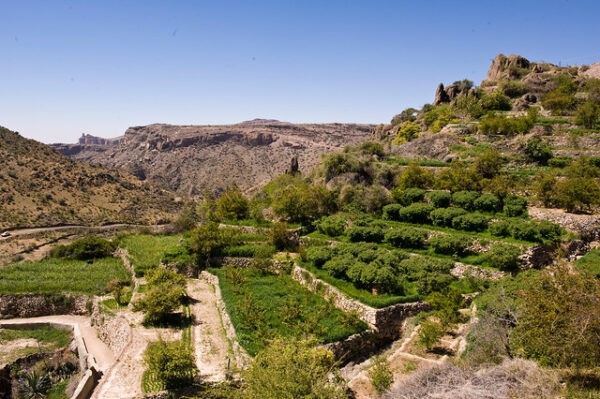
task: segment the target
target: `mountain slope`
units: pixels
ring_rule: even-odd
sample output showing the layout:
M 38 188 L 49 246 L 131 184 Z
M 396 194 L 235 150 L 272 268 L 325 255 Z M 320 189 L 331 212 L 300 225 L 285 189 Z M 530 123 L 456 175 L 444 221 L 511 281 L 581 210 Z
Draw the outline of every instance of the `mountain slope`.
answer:
M 109 141 L 84 135 L 77 145 L 54 145 L 60 152 L 76 159 L 126 170 L 161 187 L 191 196 L 200 195 L 206 190 L 220 190 L 234 184 L 244 191 L 252 191 L 284 172 L 290 167 L 293 158 L 297 159 L 301 172 L 309 172 L 319 163 L 321 154 L 341 149 L 347 145 L 355 145 L 369 138 L 373 126 L 352 124 L 293 124 L 270 120 L 255 120 L 234 125 L 208 126 L 179 126 L 159 124 L 129 128 L 122 137 Z
M 95 165 L 91 165 L 69 159 L 48 146 L 27 138 L 0 126 L 0 157 L 2 164 L 0 171 L 0 228 L 9 228 L 23 226 L 40 226 L 70 223 L 93 224 L 111 222 L 156 222 L 170 218 L 177 211 L 178 205 L 173 199 L 173 195 L 152 187 L 130 175 Z

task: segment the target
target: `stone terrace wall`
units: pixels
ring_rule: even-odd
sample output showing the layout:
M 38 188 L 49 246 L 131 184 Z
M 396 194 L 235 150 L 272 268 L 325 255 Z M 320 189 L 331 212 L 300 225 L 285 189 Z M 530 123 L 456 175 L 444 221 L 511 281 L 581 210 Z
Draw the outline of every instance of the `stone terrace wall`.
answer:
M 296 265 L 292 272 L 292 277 L 301 284 L 307 287 L 308 289 L 321 295 L 335 306 L 345 312 L 356 313 L 359 318 L 365 322 L 380 335 L 388 336 L 395 340 L 398 336 L 402 323 L 406 318 L 423 311 L 430 310 L 429 304 L 422 302 L 401 303 L 378 309 L 371 307 L 349 297 L 336 288 L 325 282 L 319 279 L 313 274 L 307 270 Z
M 67 294 L 55 295 L 23 294 L 25 295 L 0 295 L 0 319 L 21 318 L 36 317 L 41 316 L 62 314 L 85 315 L 89 313 L 88 306 L 89 297 L 85 296 L 75 296 Z
M 132 336 L 131 328 L 127 319 L 120 315 L 112 316 L 100 312 L 98 304 L 96 302 L 91 318 L 91 324 L 96 330 L 98 334 L 98 338 L 104 342 L 118 358 L 122 352 L 129 344 L 131 342 Z

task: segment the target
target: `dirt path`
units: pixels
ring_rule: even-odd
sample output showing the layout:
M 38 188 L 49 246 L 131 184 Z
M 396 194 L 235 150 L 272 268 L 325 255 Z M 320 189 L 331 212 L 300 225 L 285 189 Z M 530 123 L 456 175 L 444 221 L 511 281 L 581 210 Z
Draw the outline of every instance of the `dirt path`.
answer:
M 426 357 L 411 353 L 410 348 L 411 344 L 417 339 L 420 326 L 418 325 L 413 328 L 411 333 L 393 344 L 392 347 L 382 353 L 382 356 L 387 359 L 390 369 L 393 373 L 395 382 L 401 381 L 407 379 L 415 371 L 424 367 L 429 367 L 442 364 L 448 361 L 450 357 L 446 355 L 436 359 Z M 375 390 L 370 382 L 368 372 L 372 365 L 372 360 L 370 359 L 361 364 L 355 365 L 345 370 L 345 377 L 349 379 L 349 387 L 353 390 L 356 399 L 368 399 L 377 397 Z M 469 308 L 470 319 L 457 327 L 456 336 L 449 338 L 442 338 L 440 341 L 444 346 L 454 352 L 454 357 L 459 357 L 466 348 L 466 335 L 469 329 L 476 321 L 476 305 L 474 304 Z
M 25 318 L 0 320 L 0 326 L 4 324 L 17 324 L 36 323 L 51 322 L 70 325 L 73 326 L 77 325 L 83 338 L 88 351 L 95 359 L 100 370 L 104 372 L 111 368 L 115 363 L 116 359 L 109 347 L 100 340 L 97 336 L 96 330 L 90 324 L 90 318 L 83 316 L 61 315 L 46 316 L 31 318 Z
M 189 296 L 195 300 L 191 307 L 192 314 L 194 315 L 194 321 L 192 337 L 194 346 L 197 365 L 202 380 L 214 382 L 225 380 L 228 359 L 230 355 L 229 343 L 223 327 L 221 317 L 216 304 L 216 299 L 213 287 L 208 282 L 203 279 L 189 279 L 187 288 Z

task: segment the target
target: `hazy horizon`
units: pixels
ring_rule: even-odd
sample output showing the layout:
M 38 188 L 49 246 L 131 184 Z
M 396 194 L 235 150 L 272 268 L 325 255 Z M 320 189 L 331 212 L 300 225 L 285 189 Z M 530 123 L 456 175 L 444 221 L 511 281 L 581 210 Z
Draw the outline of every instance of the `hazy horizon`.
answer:
M 589 64 L 600 61 L 600 50 L 591 47 L 600 3 L 594 1 L 462 2 L 427 1 L 406 3 L 385 1 L 302 1 L 143 2 L 111 1 L 81 3 L 72 1 L 24 1 L 0 3 L 0 13 L 6 17 L 0 29 L 0 46 L 5 57 L 0 82 L 4 94 L 0 99 L 0 125 L 45 143 L 73 143 L 84 133 L 108 138 L 122 135 L 128 127 L 156 123 L 199 125 L 233 124 L 257 118 L 299 123 L 385 123 L 406 107 L 419 107 L 432 101 L 437 84 L 468 78 L 479 85 L 496 53 L 519 54 L 533 61 L 545 61 L 563 65 Z

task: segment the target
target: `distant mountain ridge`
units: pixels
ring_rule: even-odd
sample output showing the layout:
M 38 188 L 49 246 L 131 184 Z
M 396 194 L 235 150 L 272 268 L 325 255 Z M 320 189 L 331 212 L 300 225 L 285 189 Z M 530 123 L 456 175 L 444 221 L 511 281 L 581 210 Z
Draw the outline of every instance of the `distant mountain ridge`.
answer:
M 322 124 L 295 124 L 273 120 L 257 119 L 236 124 L 226 125 L 183 126 L 163 124 L 131 127 L 120 138 L 107 140 L 88 136 L 83 136 L 79 144 L 55 144 L 54 148 L 72 158 L 113 168 L 120 168 L 162 187 L 185 195 L 196 196 L 202 195 L 206 190 L 219 191 L 233 184 L 245 191 L 252 191 L 288 169 L 293 158 L 297 158 L 301 172 L 309 172 L 319 163 L 321 154 L 333 151 L 368 140 L 374 127 L 373 125 L 332 123 Z

